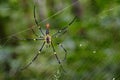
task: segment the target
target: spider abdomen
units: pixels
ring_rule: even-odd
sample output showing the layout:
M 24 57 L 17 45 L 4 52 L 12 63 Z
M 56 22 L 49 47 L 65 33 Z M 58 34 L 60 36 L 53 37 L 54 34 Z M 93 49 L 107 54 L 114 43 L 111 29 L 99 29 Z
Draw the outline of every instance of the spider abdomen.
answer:
M 45 38 L 45 42 L 48 44 L 52 43 L 51 42 L 51 36 L 50 35 L 46 35 Z
M 48 36 L 46 39 L 47 44 L 48 43 L 50 43 L 50 38 Z

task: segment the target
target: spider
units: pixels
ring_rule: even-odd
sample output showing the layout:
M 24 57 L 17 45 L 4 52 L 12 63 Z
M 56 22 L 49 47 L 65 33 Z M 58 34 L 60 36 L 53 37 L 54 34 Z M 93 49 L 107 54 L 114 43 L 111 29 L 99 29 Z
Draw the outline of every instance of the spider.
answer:
M 55 33 L 52 35 L 51 36 L 49 31 L 50 29 L 50 25 L 48 22 L 46 25 L 46 32 L 44 33 L 38 23 L 37 18 L 36 20 L 36 16 L 35 13 L 36 15 L 35 11 L 36 13 L 35 8 L 35 4 L 34 7 L 34 18 L 35 22 L 38 27 L 38 28 L 40 31 L 42 35 L 42 36 L 37 35 L 33 29 L 32 30 L 33 34 L 38 38 L 32 39 L 23 39 L 26 40 L 34 40 L 32 41 L 42 40 L 43 42 L 41 46 L 41 47 L 38 52 L 33 58 L 31 61 L 32 62 L 30 62 L 19 70 L 23 70 L 27 68 L 36 60 L 38 56 L 41 52 L 44 46 L 45 45 L 46 45 L 50 46 L 50 44 L 52 48 L 55 56 L 57 60 L 57 61 L 63 70 L 65 71 L 63 68 L 63 67 L 59 58 L 57 55 L 56 51 L 54 47 L 54 45 L 52 39 L 54 38 L 58 38 L 56 36 L 59 34 L 64 34 L 67 30 L 68 27 L 74 22 L 77 17 L 75 16 L 73 20 L 66 26 L 63 28 L 59 30 Z M 65 53 L 65 58 L 64 56 L 63 62 L 65 59 L 66 61 L 67 51 L 61 43 L 57 43 L 57 45 L 58 45 L 63 49 Z

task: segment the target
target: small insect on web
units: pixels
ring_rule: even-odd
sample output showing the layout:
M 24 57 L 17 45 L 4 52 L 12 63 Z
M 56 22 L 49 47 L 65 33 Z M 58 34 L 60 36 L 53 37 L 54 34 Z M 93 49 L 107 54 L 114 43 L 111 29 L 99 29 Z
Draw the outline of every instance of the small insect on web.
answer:
M 54 47 L 54 43 L 53 43 L 52 39 L 57 38 L 56 36 L 59 34 L 65 34 L 63 33 L 67 32 L 67 28 L 74 22 L 77 17 L 76 15 L 73 20 L 66 26 L 63 28 L 59 30 L 55 33 L 52 35 L 51 36 L 49 31 L 50 27 L 50 24 L 46 24 L 46 32 L 44 33 L 41 28 L 39 24 L 38 23 L 37 18 L 36 20 L 36 16 L 35 13 L 36 15 L 35 11 L 36 13 L 35 8 L 35 4 L 34 7 L 34 19 L 36 24 L 42 35 L 42 36 L 37 35 L 39 34 L 34 33 L 36 32 L 32 29 L 33 34 L 38 38 L 32 39 L 33 38 L 25 39 L 23 40 L 27 40 L 40 41 L 38 40 L 43 41 L 42 45 L 38 52 L 33 58 L 31 61 L 32 62 L 30 62 L 26 65 L 20 69 L 21 70 L 19 71 L 24 70 L 29 67 L 32 63 L 33 62 L 37 59 L 38 56 L 41 52 L 44 46 L 45 45 L 49 45 L 50 47 L 50 44 L 52 48 L 55 56 L 60 66 L 63 70 L 64 71 L 65 71 L 58 56 L 57 55 L 56 51 Z M 67 51 L 61 43 L 57 43 L 57 45 L 58 45 L 63 49 L 65 53 L 65 57 L 64 57 L 63 61 L 66 60 L 67 52 Z

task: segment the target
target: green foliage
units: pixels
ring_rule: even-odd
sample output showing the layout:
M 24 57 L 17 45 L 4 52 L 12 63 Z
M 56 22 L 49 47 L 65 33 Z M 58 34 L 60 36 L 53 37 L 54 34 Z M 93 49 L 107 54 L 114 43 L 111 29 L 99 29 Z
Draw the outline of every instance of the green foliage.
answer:
M 49 0 L 44 1 L 38 0 L 40 2 L 29 0 L 30 1 L 22 0 L 1 0 L 0 3 L 0 80 L 113 80 L 111 79 L 120 80 L 120 61 L 119 63 L 120 57 L 120 4 L 120 0 L 78 0 L 80 1 L 74 0 L 70 0 L 66 1 L 62 0 L 61 1 L 55 0 Z M 36 38 L 34 34 L 32 33 L 31 28 L 33 28 L 36 33 L 40 35 L 40 31 L 38 30 L 36 25 L 34 21 L 33 13 L 34 3 L 37 8 L 36 13 L 39 23 L 45 32 L 45 24 L 50 22 L 50 33 L 52 34 L 65 26 L 77 15 L 78 19 L 68 28 L 68 32 L 57 39 L 53 39 L 54 43 L 61 42 L 68 51 L 67 60 L 64 62 L 62 62 L 63 66 L 67 73 L 62 72 L 59 68 L 59 64 L 57 62 L 56 58 L 55 58 L 51 47 L 49 48 L 44 47 L 43 51 L 36 61 L 25 70 L 21 72 L 15 72 L 29 62 L 38 51 L 42 44 L 42 41 L 28 41 L 16 40 L 15 37 L 20 39 L 31 38 Z M 64 51 L 55 44 L 54 44 L 59 58 L 62 59 L 64 58 Z

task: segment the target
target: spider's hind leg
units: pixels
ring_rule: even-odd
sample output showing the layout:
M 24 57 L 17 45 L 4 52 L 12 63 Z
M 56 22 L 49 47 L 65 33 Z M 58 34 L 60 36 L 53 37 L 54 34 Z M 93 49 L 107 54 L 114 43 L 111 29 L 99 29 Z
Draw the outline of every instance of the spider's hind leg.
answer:
M 30 62 L 22 68 L 21 67 L 20 71 L 24 70 L 30 66 L 37 58 L 41 52 L 45 44 L 45 42 L 44 42 L 41 47 L 39 51 L 33 58 L 31 61 L 32 62 Z
M 65 56 L 63 60 L 61 61 L 65 61 L 67 57 L 67 51 L 61 43 L 57 43 L 64 51 L 65 52 Z
M 65 73 L 65 71 L 63 67 L 59 58 L 58 57 L 54 47 L 52 41 L 51 43 L 53 50 L 55 56 L 60 66 Z

